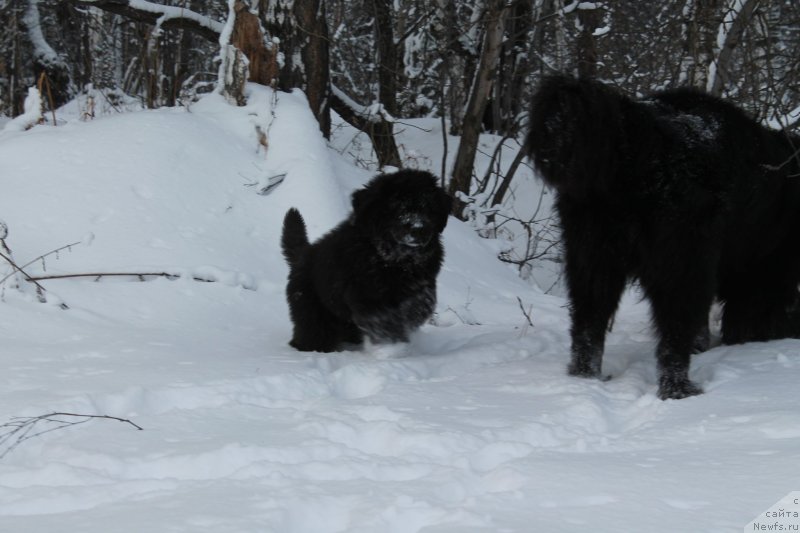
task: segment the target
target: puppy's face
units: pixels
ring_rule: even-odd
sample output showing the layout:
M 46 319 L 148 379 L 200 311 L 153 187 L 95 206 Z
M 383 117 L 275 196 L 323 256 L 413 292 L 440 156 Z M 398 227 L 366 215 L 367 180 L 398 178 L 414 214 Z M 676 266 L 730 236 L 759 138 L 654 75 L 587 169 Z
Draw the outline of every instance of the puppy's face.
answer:
M 429 244 L 438 233 L 433 222 L 427 214 L 422 212 L 414 212 L 410 210 L 400 212 L 398 219 L 391 224 L 388 231 L 395 243 L 399 246 L 403 246 L 413 248 L 423 247 Z
M 397 173 L 379 176 L 371 181 L 365 188 L 355 192 L 353 196 L 354 222 L 360 228 L 369 232 L 378 252 L 384 260 L 391 261 L 405 260 L 426 256 L 432 247 L 439 244 L 438 236 L 443 230 L 446 224 L 452 202 L 450 197 L 437 185 L 435 177 L 425 172 L 413 171 L 401 171 Z

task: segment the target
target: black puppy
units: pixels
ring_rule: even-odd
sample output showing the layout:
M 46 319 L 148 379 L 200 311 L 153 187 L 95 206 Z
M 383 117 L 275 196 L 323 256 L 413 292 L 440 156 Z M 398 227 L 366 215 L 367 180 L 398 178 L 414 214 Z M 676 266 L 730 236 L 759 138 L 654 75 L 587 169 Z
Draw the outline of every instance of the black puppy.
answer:
M 800 336 L 800 156 L 800 139 L 784 132 L 767 129 L 727 102 L 696 91 L 684 89 L 662 92 L 642 100 L 634 100 L 600 83 L 558 76 L 545 79 L 534 97 L 526 146 L 544 180 L 558 191 L 556 205 L 562 225 L 572 322 L 571 375 L 600 377 L 606 329 L 628 279 L 638 279 L 651 305 L 653 321 L 658 334 L 659 398 L 682 398 L 703 392 L 689 380 L 690 353 L 707 348 L 708 311 L 715 297 L 723 303 L 722 342 L 737 343 Z
M 362 342 L 365 336 L 375 343 L 408 341 L 408 334 L 430 319 L 436 304 L 436 279 L 444 257 L 439 235 L 446 225 L 452 200 L 437 184 L 435 177 L 427 172 L 403 170 L 396 173 L 380 175 L 352 195 L 352 215 L 313 244 L 309 243 L 303 218 L 296 209 L 290 209 L 285 216 L 281 244 L 290 272 L 286 291 L 294 332 L 290 345 L 299 350 L 326 352 L 337 351 Z

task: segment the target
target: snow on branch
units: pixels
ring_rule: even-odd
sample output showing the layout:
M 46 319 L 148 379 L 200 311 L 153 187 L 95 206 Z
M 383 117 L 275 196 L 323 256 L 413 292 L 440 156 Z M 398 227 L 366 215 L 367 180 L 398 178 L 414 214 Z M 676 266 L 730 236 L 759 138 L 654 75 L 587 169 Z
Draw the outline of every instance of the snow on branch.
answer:
M 787 113 L 775 113 L 774 117 L 767 122 L 768 126 L 774 129 L 783 129 L 790 130 L 800 124 L 800 106 Z
M 56 52 L 49 44 L 43 34 L 38 6 L 39 0 L 28 0 L 28 6 L 22 18 L 23 23 L 27 29 L 29 39 L 33 46 L 36 59 L 44 66 L 64 66 L 63 62 Z
M 383 105 L 377 102 L 368 106 L 364 106 L 356 102 L 340 89 L 332 85 L 331 90 L 331 94 L 337 101 L 334 108 L 345 120 L 349 122 L 348 118 L 354 115 L 363 121 L 374 123 L 383 122 L 395 123 L 395 119 L 386 110 Z M 344 111 L 344 114 L 340 111 Z
M 70 0 L 75 4 L 94 7 L 135 20 L 152 24 L 165 29 L 184 29 L 193 31 L 212 41 L 217 40 L 224 27 L 223 23 L 185 8 L 174 6 L 167 6 L 143 0 Z

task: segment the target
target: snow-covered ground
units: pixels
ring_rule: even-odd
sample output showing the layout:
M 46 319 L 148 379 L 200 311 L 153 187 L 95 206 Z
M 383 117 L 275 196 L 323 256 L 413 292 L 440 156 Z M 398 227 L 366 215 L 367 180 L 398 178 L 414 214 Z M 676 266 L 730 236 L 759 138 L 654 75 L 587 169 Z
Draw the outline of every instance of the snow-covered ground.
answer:
M 286 345 L 291 332 L 283 292 L 287 270 L 278 249 L 281 218 L 290 205 L 301 209 L 313 239 L 347 215 L 350 193 L 371 175 L 350 163 L 345 131 L 327 148 L 300 94 L 273 94 L 254 87 L 248 107 L 233 108 L 214 95 L 190 107 L 110 115 L 82 122 L 78 108 L 63 116 L 64 125 L 0 133 L 0 217 L 9 227 L 7 242 L 19 264 L 70 243 L 78 244 L 27 267 L 30 274 L 169 272 L 181 277 L 72 278 L 44 281 L 48 304 L 5 284 L 0 303 L 0 424 L 57 411 L 126 418 L 143 428 L 99 418 L 19 442 L 6 438 L 0 450 L 0 531 L 65 532 L 488 532 L 590 531 L 705 532 L 737 531 L 800 484 L 800 340 L 715 348 L 694 358 L 692 374 L 707 394 L 679 401 L 658 401 L 647 306 L 633 291 L 627 294 L 608 342 L 605 370 L 615 376 L 608 383 L 567 377 L 568 323 L 564 298 L 545 294 L 495 258 L 501 243 L 477 238 L 472 227 L 451 219 L 444 236 L 447 259 L 440 277 L 438 315 L 406 345 L 324 355 L 299 353 Z M 418 166 L 439 172 L 442 148 L 438 122 L 422 120 L 400 134 L 404 152 Z M 521 205 L 538 185 L 524 175 L 516 197 Z M 267 196 L 257 192 L 284 173 L 285 180 Z M 35 431 L 56 427 L 43 422 Z

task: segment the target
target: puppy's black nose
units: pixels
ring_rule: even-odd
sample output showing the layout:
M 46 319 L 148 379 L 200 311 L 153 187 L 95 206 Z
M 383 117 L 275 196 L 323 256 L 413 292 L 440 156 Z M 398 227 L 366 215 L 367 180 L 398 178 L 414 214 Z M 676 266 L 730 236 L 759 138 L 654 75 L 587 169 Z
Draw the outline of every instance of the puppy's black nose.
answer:
M 424 218 L 418 215 L 404 217 L 395 227 L 392 231 L 393 237 L 398 244 L 414 248 L 424 246 L 430 242 L 431 238 L 430 224 L 425 222 Z

